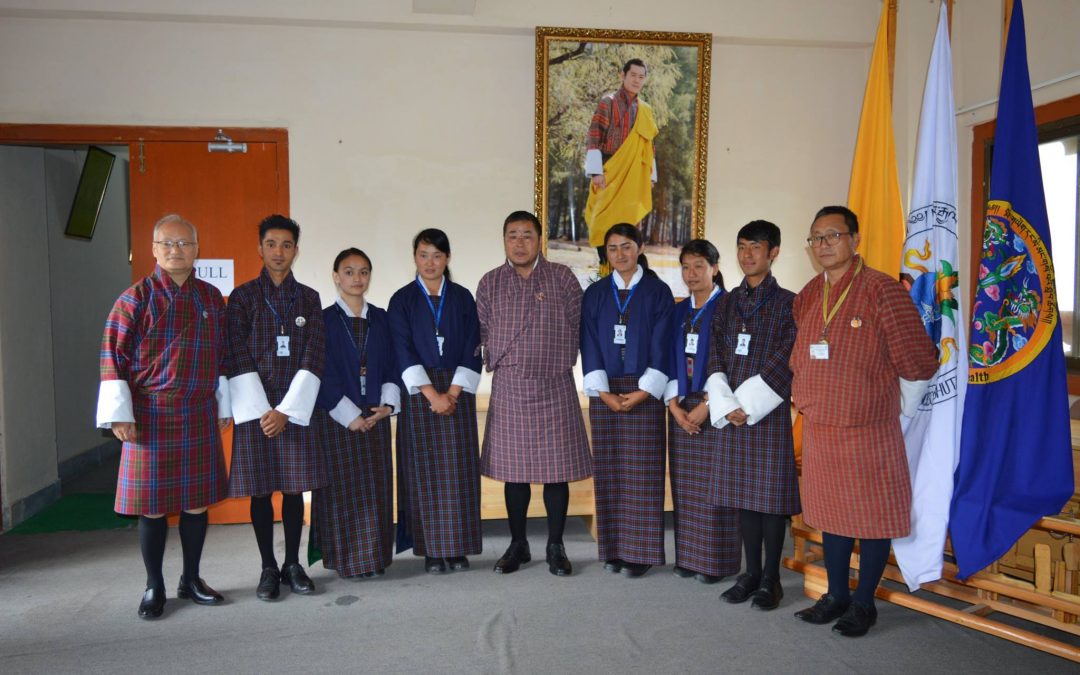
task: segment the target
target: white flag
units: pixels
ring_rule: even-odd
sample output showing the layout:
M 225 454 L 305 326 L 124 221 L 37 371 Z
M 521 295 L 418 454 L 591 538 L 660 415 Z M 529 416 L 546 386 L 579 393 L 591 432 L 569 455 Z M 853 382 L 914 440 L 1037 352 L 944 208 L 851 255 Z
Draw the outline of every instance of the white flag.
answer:
M 913 183 L 900 278 L 908 288 L 929 333 L 938 346 L 941 364 L 914 418 L 902 418 L 913 492 L 910 536 L 892 541 L 895 554 L 908 588 L 914 592 L 920 584 L 940 579 L 953 487 L 953 477 L 958 459 L 964 395 L 967 382 L 968 360 L 957 251 L 957 151 L 952 82 L 952 60 L 945 3 L 942 4 L 925 87 L 918 135 Z

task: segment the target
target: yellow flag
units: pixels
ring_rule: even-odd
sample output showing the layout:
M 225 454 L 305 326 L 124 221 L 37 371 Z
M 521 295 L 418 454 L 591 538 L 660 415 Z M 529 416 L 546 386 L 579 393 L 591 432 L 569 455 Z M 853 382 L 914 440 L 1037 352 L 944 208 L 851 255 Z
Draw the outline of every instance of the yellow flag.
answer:
M 884 2 L 876 38 L 864 98 L 849 187 L 848 206 L 858 217 L 861 240 L 860 251 L 869 266 L 898 279 L 902 246 L 905 236 L 905 220 L 900 195 L 892 117 L 892 98 L 888 58 L 889 2 Z

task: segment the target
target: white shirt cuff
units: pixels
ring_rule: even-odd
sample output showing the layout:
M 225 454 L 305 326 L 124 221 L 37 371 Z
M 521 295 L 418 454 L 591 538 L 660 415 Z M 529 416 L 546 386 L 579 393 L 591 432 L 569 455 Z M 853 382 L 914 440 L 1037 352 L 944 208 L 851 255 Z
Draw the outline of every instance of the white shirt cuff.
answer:
M 381 388 L 380 405 L 384 406 L 388 405 L 393 408 L 392 414 L 398 414 L 401 410 L 401 392 L 399 387 L 395 383 L 388 382 L 383 384 Z
M 97 404 L 96 418 L 97 428 L 111 429 L 112 423 L 116 422 L 135 423 L 132 398 L 129 385 L 125 380 L 115 379 L 117 380 L 102 380 L 99 385 L 99 396 Z
M 583 389 L 585 394 L 590 397 L 598 396 L 602 392 L 610 392 L 610 387 L 606 371 L 602 370 L 593 370 L 583 376 Z
M 667 384 L 664 394 L 663 400 L 665 404 L 678 397 L 678 379 L 671 379 Z
M 410 396 L 420 392 L 421 387 L 431 384 L 431 381 L 422 365 L 417 364 L 406 369 L 402 374 L 402 379 L 407 391 Z
M 585 164 L 585 172 L 587 176 L 603 175 L 603 163 L 602 154 L 599 149 L 591 149 L 586 151 Z
M 726 373 L 715 372 L 706 380 L 705 389 L 708 396 L 708 401 L 711 423 L 713 427 L 720 429 L 730 423 L 725 417 L 730 413 L 740 407 L 739 403 L 730 387 Z
M 218 409 L 217 415 L 218 419 L 227 419 L 232 417 L 230 389 L 228 378 L 224 376 L 219 376 L 218 385 L 215 393 Z
M 308 427 L 321 382 L 319 377 L 305 369 L 300 369 L 294 376 L 288 390 L 276 410 L 287 415 L 290 423 Z
M 768 386 L 759 374 L 744 381 L 735 391 L 734 395 L 743 411 L 747 414 L 747 425 L 753 425 L 760 421 L 780 405 L 784 400 Z
M 331 418 L 342 426 L 347 428 L 353 420 L 362 415 L 361 409 L 353 403 L 354 402 L 344 395 L 334 409 L 328 413 Z
M 651 180 L 654 184 L 657 180 L 658 175 L 657 170 L 657 165 L 655 156 L 652 163 Z
M 481 377 L 480 373 L 472 370 L 463 366 L 459 366 L 455 371 L 451 384 L 460 386 L 466 392 L 475 394 L 479 385 Z
M 903 378 L 899 378 L 901 403 L 902 413 L 908 417 L 912 417 L 916 414 L 930 384 L 930 380 L 921 380 L 911 381 Z
M 235 424 L 240 424 L 261 418 L 263 414 L 271 410 L 267 397 L 260 378 L 258 372 L 249 372 L 229 379 L 229 385 L 232 414 Z
M 647 368 L 643 374 L 639 377 L 638 384 L 639 389 L 645 391 L 658 400 L 663 400 L 668 381 L 667 375 L 653 368 Z

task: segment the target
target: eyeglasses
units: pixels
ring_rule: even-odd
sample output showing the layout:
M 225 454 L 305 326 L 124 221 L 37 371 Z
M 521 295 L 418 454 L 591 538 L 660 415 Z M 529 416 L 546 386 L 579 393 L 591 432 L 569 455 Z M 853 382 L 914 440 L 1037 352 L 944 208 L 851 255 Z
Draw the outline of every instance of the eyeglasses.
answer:
M 154 244 L 166 249 L 166 250 L 175 248 L 182 251 L 183 251 L 198 244 L 194 241 L 180 240 L 176 241 L 168 240 L 163 240 L 161 241 L 153 241 Z
M 833 246 L 839 241 L 842 236 L 853 234 L 850 232 L 832 232 L 824 235 L 816 236 L 811 236 L 806 239 L 807 244 L 812 247 L 819 247 L 823 245 Z

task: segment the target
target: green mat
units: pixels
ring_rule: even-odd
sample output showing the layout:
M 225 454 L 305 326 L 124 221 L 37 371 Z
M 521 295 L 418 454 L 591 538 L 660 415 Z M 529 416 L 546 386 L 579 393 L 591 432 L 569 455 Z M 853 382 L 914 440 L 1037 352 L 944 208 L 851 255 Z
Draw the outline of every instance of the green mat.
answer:
M 6 534 L 33 534 L 68 531 L 85 531 L 135 528 L 138 522 L 137 518 L 117 515 L 113 510 L 114 496 L 110 494 L 74 494 L 65 496 L 39 513 L 9 530 Z

